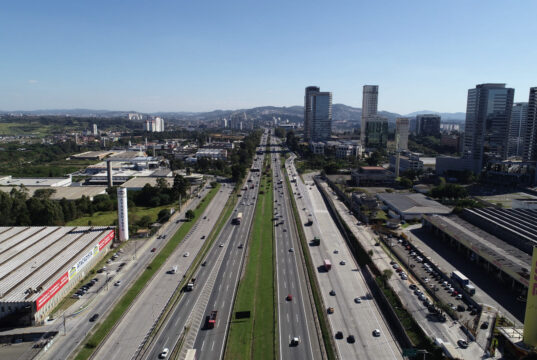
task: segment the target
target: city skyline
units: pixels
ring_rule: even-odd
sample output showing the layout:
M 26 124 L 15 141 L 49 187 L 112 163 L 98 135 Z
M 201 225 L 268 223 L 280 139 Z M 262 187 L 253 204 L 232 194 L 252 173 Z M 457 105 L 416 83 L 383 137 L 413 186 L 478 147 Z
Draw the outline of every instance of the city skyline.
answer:
M 0 26 L 8 36 L 1 41 L 7 51 L 0 72 L 0 109 L 4 111 L 79 108 L 141 111 L 208 111 L 216 109 L 237 109 L 261 106 L 293 106 L 301 103 L 301 93 L 305 85 L 313 84 L 330 89 L 334 96 L 333 102 L 360 108 L 362 84 L 377 84 L 383 90 L 378 109 L 403 114 L 428 109 L 440 112 L 464 112 L 467 89 L 479 83 L 501 82 L 516 90 L 514 102 L 527 101 L 525 94 L 534 84 L 528 74 L 532 68 L 531 60 L 536 51 L 529 46 L 527 56 L 498 50 L 531 42 L 535 27 L 532 16 L 537 7 L 533 1 L 523 1 L 512 4 L 496 2 L 486 4 L 458 2 L 447 5 L 420 1 L 409 4 L 379 4 L 367 2 L 337 3 L 328 7 L 315 3 L 252 4 L 240 1 L 206 4 L 161 2 L 149 6 L 140 1 L 130 1 L 128 7 L 118 3 L 100 2 L 88 4 L 59 1 L 52 3 L 11 3 L 4 6 Z M 310 18 L 323 20 L 323 31 L 316 33 L 317 41 L 304 41 L 311 33 Z M 501 16 L 503 29 L 490 37 L 489 20 Z M 318 56 L 305 58 L 305 54 L 314 51 Z

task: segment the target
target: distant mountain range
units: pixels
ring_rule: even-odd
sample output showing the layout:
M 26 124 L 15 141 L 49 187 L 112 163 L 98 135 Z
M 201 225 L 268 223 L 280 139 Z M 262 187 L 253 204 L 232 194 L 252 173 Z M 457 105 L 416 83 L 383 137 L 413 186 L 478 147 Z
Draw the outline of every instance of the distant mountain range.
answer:
M 168 120 L 187 121 L 208 121 L 217 120 L 221 118 L 230 118 L 233 114 L 240 113 L 244 113 L 249 118 L 253 118 L 263 120 L 270 120 L 274 117 L 279 118 L 283 120 L 287 119 L 291 122 L 303 121 L 303 106 L 280 107 L 270 106 L 264 106 L 247 109 L 233 110 L 215 110 L 208 112 L 160 112 L 148 113 L 148 115 L 161 116 Z M 0 111 L 0 114 L 29 115 L 49 115 L 95 117 L 120 117 L 127 116 L 128 113 L 134 113 L 137 111 L 117 111 L 85 109 L 52 109 L 48 110 L 18 111 Z M 332 110 L 333 121 L 360 122 L 362 109 L 340 104 L 334 104 Z M 414 117 L 420 114 L 428 114 L 432 113 L 441 115 L 443 121 L 451 120 L 454 121 L 464 121 L 465 117 L 465 113 L 460 112 L 450 113 L 442 113 L 434 111 L 424 110 L 404 115 L 383 111 L 378 114 L 387 118 L 392 124 L 397 117 Z

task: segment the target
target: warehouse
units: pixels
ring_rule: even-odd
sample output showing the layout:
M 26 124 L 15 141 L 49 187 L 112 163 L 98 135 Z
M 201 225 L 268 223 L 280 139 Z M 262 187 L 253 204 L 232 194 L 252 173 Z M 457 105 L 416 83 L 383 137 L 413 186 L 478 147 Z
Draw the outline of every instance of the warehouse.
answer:
M 6 323 L 16 321 L 21 324 L 29 325 L 42 324 L 52 310 L 107 252 L 115 235 L 114 227 L 65 227 L 43 226 L 41 227 L 0 227 L 0 319 L 4 319 Z
M 384 204 L 383 209 L 389 212 L 390 217 L 394 218 L 396 217 L 405 220 L 410 220 L 421 219 L 424 214 L 441 214 L 443 215 L 451 213 L 451 209 L 419 193 L 381 193 L 376 196 Z

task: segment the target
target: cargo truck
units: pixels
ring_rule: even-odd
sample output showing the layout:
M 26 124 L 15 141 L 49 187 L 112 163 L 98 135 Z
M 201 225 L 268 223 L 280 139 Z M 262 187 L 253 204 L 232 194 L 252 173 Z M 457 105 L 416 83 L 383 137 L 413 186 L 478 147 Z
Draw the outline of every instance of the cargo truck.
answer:
M 323 264 L 325 269 L 327 272 L 331 269 L 332 265 L 330 261 L 331 260 L 325 259 Z
M 242 216 L 243 216 L 242 212 L 240 212 L 237 214 L 237 218 L 236 216 L 232 221 L 233 224 L 240 225 L 242 220 Z
M 186 290 L 188 291 L 192 291 L 194 289 L 196 278 L 192 278 L 187 284 L 186 286 Z
M 211 329 L 215 327 L 216 320 L 217 316 L 217 311 L 215 310 L 213 310 L 207 318 L 207 322 L 206 327 L 209 329 Z

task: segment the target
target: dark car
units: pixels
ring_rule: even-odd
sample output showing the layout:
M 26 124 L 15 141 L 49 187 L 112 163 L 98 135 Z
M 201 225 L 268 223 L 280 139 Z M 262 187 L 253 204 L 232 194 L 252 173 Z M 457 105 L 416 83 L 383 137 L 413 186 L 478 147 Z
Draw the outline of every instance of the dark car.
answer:
M 205 261 L 204 260 L 201 264 L 201 266 L 206 266 L 207 262 Z
M 152 248 L 151 251 L 151 252 L 155 252 L 156 250 L 156 248 Z
M 480 327 L 482 328 L 480 329 L 488 329 L 489 325 L 489 323 L 490 322 L 486 321 L 482 323 Z
M 347 338 L 347 342 L 350 343 L 354 343 L 355 341 L 355 337 L 353 335 L 349 335 Z
M 336 294 L 334 290 L 331 290 L 329 294 L 332 296 L 335 296 Z
M 340 331 L 339 331 L 335 334 L 335 338 L 338 339 L 343 339 L 343 333 Z
M 97 314 L 95 314 L 91 317 L 90 317 L 89 321 L 92 322 L 94 322 L 99 316 L 99 314 L 95 313 Z

